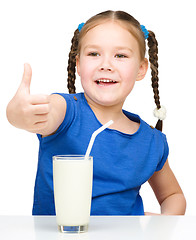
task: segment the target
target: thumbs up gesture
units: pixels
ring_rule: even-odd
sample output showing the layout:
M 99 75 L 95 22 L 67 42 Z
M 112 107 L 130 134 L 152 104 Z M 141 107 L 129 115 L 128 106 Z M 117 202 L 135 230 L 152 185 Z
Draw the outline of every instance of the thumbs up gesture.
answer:
M 37 133 L 42 129 L 47 126 L 48 116 L 48 115 L 50 111 L 50 100 L 48 95 L 38 94 L 40 95 L 31 95 L 30 92 L 30 87 L 32 75 L 32 70 L 30 65 L 25 63 L 24 68 L 24 72 L 22 80 L 20 85 L 15 95 L 9 103 L 7 107 L 7 117 L 9 122 L 16 127 L 32 132 Z

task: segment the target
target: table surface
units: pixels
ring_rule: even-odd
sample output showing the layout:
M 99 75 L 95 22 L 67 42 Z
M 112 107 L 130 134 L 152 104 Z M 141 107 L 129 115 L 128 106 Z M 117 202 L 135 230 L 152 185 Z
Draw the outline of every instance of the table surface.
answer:
M 189 240 L 196 239 L 196 216 L 140 216 L 136 217 L 130 216 L 91 216 L 90 219 L 89 230 L 87 233 L 73 234 L 60 233 L 57 228 L 56 220 L 56 216 L 0 216 L 0 239 L 5 240 L 24 240 L 22 239 L 29 240 L 79 240 L 132 240 L 143 239 L 170 240 L 168 239 L 177 240 Z

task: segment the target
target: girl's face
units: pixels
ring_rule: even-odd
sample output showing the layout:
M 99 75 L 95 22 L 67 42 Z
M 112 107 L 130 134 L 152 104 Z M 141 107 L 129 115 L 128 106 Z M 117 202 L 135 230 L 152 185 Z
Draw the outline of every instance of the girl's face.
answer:
M 131 91 L 135 83 L 135 81 L 143 79 L 146 73 L 148 66 L 147 59 L 140 61 L 139 47 L 136 39 L 124 28 L 117 23 L 112 21 L 108 21 L 97 26 L 88 31 L 86 35 L 83 37 L 82 41 L 80 54 L 76 61 L 78 74 L 81 78 L 81 81 L 87 100 L 103 106 L 123 105 L 126 98 Z

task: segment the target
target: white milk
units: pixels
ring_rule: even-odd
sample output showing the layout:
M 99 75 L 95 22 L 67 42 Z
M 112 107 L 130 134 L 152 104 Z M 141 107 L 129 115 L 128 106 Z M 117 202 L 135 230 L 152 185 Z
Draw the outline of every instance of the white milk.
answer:
M 77 160 L 53 160 L 53 170 L 55 202 L 56 214 L 57 220 L 57 224 L 61 226 L 76 226 L 87 225 L 89 222 L 90 210 L 91 206 L 92 188 L 93 163 L 92 156 L 90 160 L 83 160 L 85 159 Z

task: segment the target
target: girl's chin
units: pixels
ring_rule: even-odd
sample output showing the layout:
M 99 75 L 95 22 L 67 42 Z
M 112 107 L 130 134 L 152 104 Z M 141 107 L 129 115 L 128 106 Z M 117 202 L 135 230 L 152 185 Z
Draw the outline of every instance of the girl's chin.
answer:
M 88 103 L 93 104 L 93 103 L 96 104 L 107 107 L 110 107 L 116 105 L 122 105 L 122 103 L 118 101 L 119 100 L 114 97 L 114 94 L 111 94 L 111 97 L 110 94 L 102 94 L 98 96 L 94 96 L 92 97 L 85 93 L 85 97 L 86 97 Z

